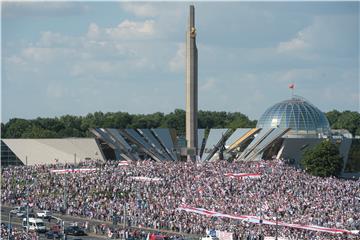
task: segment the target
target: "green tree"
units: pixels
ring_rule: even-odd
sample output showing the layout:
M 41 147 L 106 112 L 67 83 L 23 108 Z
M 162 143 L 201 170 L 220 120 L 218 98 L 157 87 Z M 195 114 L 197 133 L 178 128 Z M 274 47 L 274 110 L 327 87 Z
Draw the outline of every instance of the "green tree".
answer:
M 301 163 L 304 169 L 309 173 L 316 176 L 326 177 L 331 176 L 338 176 L 342 170 L 343 162 L 342 157 L 340 157 L 339 150 L 337 146 L 329 141 L 326 140 L 314 146 L 314 148 L 307 150 L 304 154 Z
M 44 129 L 35 125 L 31 126 L 33 127 L 27 129 L 27 130 L 22 133 L 21 138 L 55 138 L 59 137 L 56 132 L 50 130 Z
M 332 110 L 332 111 L 326 113 L 326 116 L 331 126 L 336 122 L 341 114 L 340 112 L 336 110 Z
M 118 112 L 113 115 L 115 115 L 115 119 L 114 121 L 115 125 L 114 128 L 119 128 L 119 129 L 123 128 L 127 128 L 131 123 L 133 118 L 133 116 L 126 112 Z
M 15 119 L 10 119 L 10 120 L 7 124 L 6 122 L 5 129 L 6 130 L 4 133 L 3 138 L 21 138 L 22 134 L 26 131 L 32 128 L 32 124 L 31 120 L 22 119 L 14 118 Z
M 1 137 L 4 137 L 5 131 L 6 133 L 6 128 L 5 124 L 1 122 Z
M 180 109 L 176 109 L 175 111 L 170 113 L 165 116 L 164 122 L 162 125 L 163 127 L 170 128 L 175 128 L 177 131 L 179 135 L 185 135 L 185 116 L 186 114 L 184 110 Z
M 245 115 L 238 112 L 234 113 L 229 113 L 230 119 L 231 120 L 227 125 L 227 127 L 234 129 L 239 128 L 250 128 L 248 127 L 254 128 L 256 125 L 256 121 L 252 121 Z
M 34 125 L 38 126 L 40 128 L 46 129 L 51 131 L 58 132 L 67 127 L 65 126 L 64 126 L 63 122 L 57 118 L 38 118 L 33 121 Z
M 360 113 L 358 112 L 352 111 L 348 111 L 340 112 L 336 110 L 334 110 L 327 113 L 326 114 L 326 115 L 329 121 L 330 125 L 332 129 L 347 129 L 351 134 L 355 135 L 359 135 L 360 133 Z
M 336 122 L 333 124 L 333 128 L 338 129 L 345 129 L 349 130 L 354 136 L 356 133 L 358 128 L 360 128 L 360 114 L 356 112 L 346 111 L 344 111 L 338 118 Z

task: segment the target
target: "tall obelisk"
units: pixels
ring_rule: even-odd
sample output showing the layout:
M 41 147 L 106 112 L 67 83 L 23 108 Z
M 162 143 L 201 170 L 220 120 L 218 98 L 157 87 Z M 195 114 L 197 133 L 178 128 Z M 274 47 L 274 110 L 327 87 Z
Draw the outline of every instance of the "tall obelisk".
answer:
M 194 161 L 197 153 L 197 123 L 198 101 L 198 56 L 196 44 L 195 14 L 195 10 L 193 5 L 190 5 L 190 8 L 188 24 L 186 36 L 186 139 L 187 143 L 188 155 Z

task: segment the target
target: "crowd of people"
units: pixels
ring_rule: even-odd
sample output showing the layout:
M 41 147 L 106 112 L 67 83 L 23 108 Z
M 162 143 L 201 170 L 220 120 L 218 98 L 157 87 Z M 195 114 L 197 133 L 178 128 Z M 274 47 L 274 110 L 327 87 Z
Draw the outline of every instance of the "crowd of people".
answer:
M 148 239 L 149 240 L 183 240 L 187 238 L 180 235 L 168 233 L 162 233 L 158 232 L 150 231 L 146 229 L 140 229 L 132 228 L 121 226 L 102 224 L 96 224 L 92 225 L 92 229 L 87 229 L 88 233 L 92 231 L 97 235 L 101 235 L 106 236 L 110 239 L 117 239 L 136 240 L 140 240 L 138 239 L 144 240 Z
M 276 218 L 283 222 L 352 230 L 360 230 L 360 180 L 315 177 L 280 161 L 271 161 L 231 163 L 222 161 L 205 163 L 179 162 L 158 162 L 148 161 L 130 162 L 127 166 L 114 161 L 105 163 L 95 162 L 80 163 L 76 166 L 68 165 L 15 166 L 2 169 L 1 200 L 4 205 L 20 205 L 27 201 L 26 193 L 27 187 L 31 193 L 29 203 L 36 208 L 58 212 L 65 209 L 66 214 L 101 220 L 131 226 L 170 230 L 177 232 L 204 236 L 209 229 L 233 232 L 233 239 L 246 239 L 250 236 L 277 236 L 292 239 L 343 239 L 351 236 L 261 224 L 255 224 L 227 218 L 206 216 L 178 210 L 177 208 L 185 205 L 233 215 L 250 215 L 272 220 Z M 77 168 L 97 168 L 96 171 L 60 174 L 51 173 L 50 169 Z M 226 177 L 226 173 L 260 173 L 261 177 L 257 179 L 243 179 Z
M 3 223 L 1 223 L 1 239 L 21 240 L 37 240 L 38 238 L 37 234 L 35 232 L 31 232 L 27 233 L 20 228 L 16 228 L 16 227 L 10 225 L 10 226 Z M 10 233 L 10 238 L 9 236 Z

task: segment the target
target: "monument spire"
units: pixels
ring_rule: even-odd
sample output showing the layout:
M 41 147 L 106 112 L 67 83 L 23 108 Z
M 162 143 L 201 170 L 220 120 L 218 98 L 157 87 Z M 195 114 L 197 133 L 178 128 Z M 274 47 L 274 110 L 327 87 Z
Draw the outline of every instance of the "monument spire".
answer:
M 190 5 L 189 12 L 189 17 L 186 36 L 186 132 L 187 150 L 187 154 L 194 161 L 197 154 L 197 131 L 198 133 L 197 126 L 198 98 L 198 59 L 196 43 L 195 13 L 195 9 L 193 5 Z

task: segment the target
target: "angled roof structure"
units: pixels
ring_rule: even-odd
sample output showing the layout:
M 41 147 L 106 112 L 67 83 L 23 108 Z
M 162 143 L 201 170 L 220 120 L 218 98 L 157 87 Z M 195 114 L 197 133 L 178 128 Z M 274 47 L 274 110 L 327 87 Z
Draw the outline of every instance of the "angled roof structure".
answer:
M 94 138 L 66 138 L 62 139 L 2 139 L 3 143 L 19 158 L 21 162 L 25 164 L 27 157 L 28 165 L 43 164 L 68 163 L 74 163 L 75 161 L 79 161 L 87 159 L 95 159 L 104 160 L 101 152 Z

